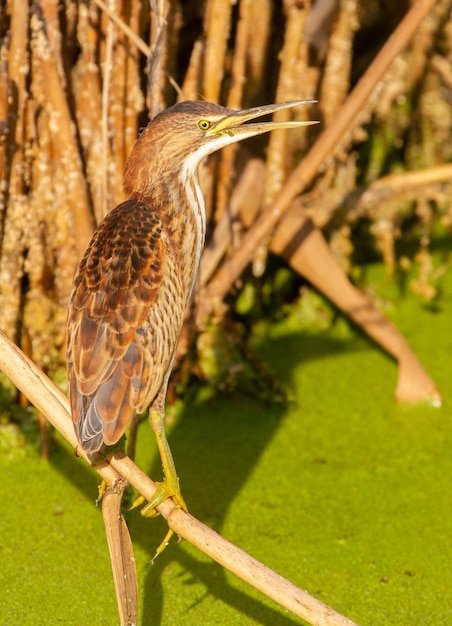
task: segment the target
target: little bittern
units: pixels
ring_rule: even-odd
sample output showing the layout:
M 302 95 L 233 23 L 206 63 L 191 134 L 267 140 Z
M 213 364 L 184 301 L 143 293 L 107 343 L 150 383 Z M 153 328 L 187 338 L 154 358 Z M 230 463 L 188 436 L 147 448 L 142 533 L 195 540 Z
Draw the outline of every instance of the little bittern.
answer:
M 108 213 L 98 227 L 77 269 L 68 315 L 67 357 L 72 415 L 78 439 L 83 450 L 90 454 L 118 442 L 135 414 L 144 412 L 147 407 L 163 465 L 164 478 L 150 504 L 152 509 L 169 496 L 185 509 L 173 460 L 164 430 L 164 403 L 174 355 L 188 302 L 192 292 L 204 243 L 206 227 L 205 206 L 197 175 L 198 165 L 204 157 L 230 144 L 280 128 L 292 128 L 316 122 L 247 123 L 256 118 L 307 102 L 297 101 L 236 111 L 211 103 L 184 101 L 160 113 L 146 127 L 135 144 L 125 169 L 124 186 L 128 199 Z

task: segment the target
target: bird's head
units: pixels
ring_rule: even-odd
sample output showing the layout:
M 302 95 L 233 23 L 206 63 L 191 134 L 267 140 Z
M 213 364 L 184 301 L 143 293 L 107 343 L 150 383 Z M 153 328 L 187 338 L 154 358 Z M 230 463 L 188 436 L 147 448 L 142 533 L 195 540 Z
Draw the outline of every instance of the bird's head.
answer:
M 203 158 L 226 146 L 276 129 L 300 127 L 318 123 L 314 121 L 281 121 L 255 122 L 254 120 L 281 110 L 312 102 L 302 100 L 262 106 L 236 111 L 216 104 L 200 101 L 183 101 L 159 113 L 142 132 L 135 145 L 126 166 L 124 178 L 125 190 L 128 195 L 148 195 L 152 186 L 165 178 L 172 179 L 183 169 L 194 172 Z

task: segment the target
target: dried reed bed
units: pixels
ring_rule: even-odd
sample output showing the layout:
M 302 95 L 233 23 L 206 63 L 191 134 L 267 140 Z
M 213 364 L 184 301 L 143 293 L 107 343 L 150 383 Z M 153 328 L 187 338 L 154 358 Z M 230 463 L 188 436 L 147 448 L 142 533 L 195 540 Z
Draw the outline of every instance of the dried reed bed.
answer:
M 333 125 L 351 90 L 411 4 L 403 3 L 320 0 L 316 2 L 249 0 L 164 1 L 97 1 L 7 0 L 0 17 L 0 225 L 1 256 L 0 279 L 0 327 L 43 368 L 52 372 L 64 362 L 65 313 L 75 265 L 86 247 L 96 222 L 123 198 L 121 172 L 139 130 L 156 112 L 180 99 L 208 99 L 235 108 L 291 99 L 317 99 L 319 104 L 298 108 L 296 116 L 321 120 L 322 126 L 294 133 L 276 132 L 264 143 L 230 148 L 208 162 L 203 173 L 211 229 L 200 281 L 206 306 L 202 322 L 235 283 L 245 265 L 251 262 L 255 275 L 264 274 L 273 229 L 254 229 L 257 215 L 270 211 L 288 177 L 315 143 L 321 129 Z M 383 76 L 370 75 L 371 92 L 323 160 L 314 177 L 291 202 L 322 229 L 340 263 L 349 269 L 353 261 L 354 231 L 365 224 L 390 272 L 417 263 L 419 270 L 411 286 L 427 299 L 435 296 L 435 269 L 428 250 L 435 228 L 451 229 L 452 215 L 450 204 L 451 157 L 452 35 L 451 0 L 423 1 L 426 15 Z M 402 237 L 414 239 L 417 255 L 398 260 L 394 243 Z M 250 238 L 239 264 L 233 262 L 245 234 Z

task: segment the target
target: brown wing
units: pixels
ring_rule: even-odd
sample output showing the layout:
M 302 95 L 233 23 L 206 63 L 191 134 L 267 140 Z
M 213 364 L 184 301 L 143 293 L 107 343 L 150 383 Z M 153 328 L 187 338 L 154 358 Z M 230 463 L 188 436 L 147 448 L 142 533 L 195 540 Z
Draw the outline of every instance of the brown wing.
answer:
M 161 221 L 149 206 L 136 200 L 129 200 L 110 212 L 99 226 L 77 271 L 68 316 L 67 356 L 72 415 L 81 445 L 87 452 L 96 452 L 104 442 L 108 445 L 115 443 L 125 431 L 136 410 L 142 411 L 150 404 L 158 391 L 170 366 L 179 330 L 172 328 L 175 323 L 181 324 L 181 317 L 173 318 L 166 303 L 175 297 L 180 299 L 177 272 L 165 250 Z

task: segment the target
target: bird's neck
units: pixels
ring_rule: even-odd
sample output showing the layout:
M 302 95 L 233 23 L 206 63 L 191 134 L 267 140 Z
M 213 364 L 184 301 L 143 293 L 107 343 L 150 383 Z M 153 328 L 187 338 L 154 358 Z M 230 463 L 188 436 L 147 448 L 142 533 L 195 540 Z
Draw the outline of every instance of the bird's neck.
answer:
M 186 167 L 184 163 L 178 172 L 173 172 L 169 175 L 160 177 L 158 185 L 148 185 L 145 192 L 129 189 L 132 197 L 136 197 L 148 204 L 150 208 L 158 214 L 162 222 L 164 237 L 168 244 L 168 249 L 178 256 L 177 261 L 183 279 L 187 301 L 192 293 L 205 240 L 206 226 L 206 218 L 204 198 L 196 171 L 190 167 Z
M 196 168 L 193 169 L 190 164 L 184 163 L 181 169 L 179 177 L 180 187 L 186 198 L 186 205 L 190 208 L 190 212 L 194 223 L 195 230 L 197 234 L 196 241 L 196 261 L 194 271 L 196 275 L 205 242 L 206 230 L 206 215 L 204 195 L 201 189 Z
M 154 136 L 155 130 L 151 123 L 144 131 L 136 143 L 126 165 L 124 176 L 124 188 L 128 197 L 135 197 L 147 203 L 151 209 L 157 213 L 161 220 L 165 238 L 169 245 L 169 249 L 175 255 L 182 274 L 186 291 L 188 297 L 192 290 L 205 240 L 206 226 L 205 203 L 199 183 L 197 172 L 200 158 L 198 152 L 189 153 L 180 159 L 168 160 L 165 154 L 159 153 L 159 138 Z

